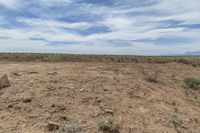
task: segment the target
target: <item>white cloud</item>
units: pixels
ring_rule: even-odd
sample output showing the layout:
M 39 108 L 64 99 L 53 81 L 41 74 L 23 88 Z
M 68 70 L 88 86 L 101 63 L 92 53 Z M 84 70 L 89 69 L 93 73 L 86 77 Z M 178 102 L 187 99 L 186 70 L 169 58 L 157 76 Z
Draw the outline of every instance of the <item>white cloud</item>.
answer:
M 84 29 L 90 27 L 90 24 L 89 24 L 85 22 L 71 23 L 60 21 L 53 20 L 37 19 L 22 18 L 18 18 L 18 20 L 16 21 L 27 24 L 30 26 L 41 27 L 45 28 L 43 27 L 54 28 L 63 28 L 78 29 Z
M 132 24 L 131 20 L 127 18 L 119 17 L 107 17 L 104 22 L 101 23 L 106 26 L 111 28 L 113 30 L 117 30 L 115 31 L 120 30 L 124 30 L 128 28 L 130 28 L 130 27 Z
M 37 8 L 32 8 L 34 15 L 39 14 L 37 19 L 21 17 L 17 18 L 16 22 L 22 24 L 28 25 L 28 27 L 6 28 L 0 27 L 0 37 L 9 37 L 13 39 L 4 40 L 0 40 L 0 50 L 8 48 L 9 49 L 16 49 L 13 47 L 18 47 L 18 50 L 34 51 L 63 52 L 87 53 L 116 54 L 161 54 L 168 53 L 185 52 L 188 50 L 192 51 L 200 48 L 199 41 L 200 41 L 199 37 L 200 29 L 191 29 L 188 27 L 180 27 L 184 24 L 200 24 L 200 9 L 198 5 L 200 0 L 187 0 L 189 1 L 175 0 L 171 1 L 167 0 L 161 0 L 156 4 L 143 7 L 120 6 L 116 7 L 88 4 L 81 4 L 82 7 L 74 6 L 78 8 L 71 11 L 66 7 L 60 14 L 52 13 L 62 18 L 66 18 L 70 16 L 77 17 L 80 15 L 80 19 L 73 23 L 56 20 L 56 17 L 52 16 L 48 11 L 49 6 L 61 6 L 73 3 L 75 1 L 69 0 L 35 0 L 33 3 L 37 1 L 41 8 L 36 12 Z M 182 44 L 164 45 L 161 44 L 157 45 L 153 41 L 147 42 L 134 42 L 134 40 L 154 40 L 169 36 L 184 38 L 189 38 L 191 42 L 190 44 L 186 42 L 182 42 Z M 80 32 L 94 26 L 105 26 L 112 30 L 112 32 L 93 33 L 86 35 L 81 35 Z M 119 42 L 128 41 L 131 46 L 118 47 L 109 46 L 108 41 L 110 40 L 123 40 Z M 69 42 L 80 43 L 75 45 L 59 46 L 51 46 L 45 45 L 49 42 Z M 19 1 L 23 2 L 23 0 L 2 0 L 0 3 L 1 4 L 9 8 L 14 8 L 15 2 Z M 170 27 L 171 23 L 164 23 L 161 21 L 181 21 L 181 23 Z M 87 16 L 89 22 L 85 22 L 81 21 L 81 14 Z M 0 17 L 0 23 L 6 21 L 4 17 Z M 30 40 L 30 38 L 37 38 L 41 40 Z M 43 13 L 45 17 L 41 17 Z M 16 42 L 15 45 L 11 43 Z M 46 40 L 46 42 L 42 40 Z
M 2 5 L 8 8 L 16 9 L 19 5 L 20 7 L 20 4 L 21 0 L 0 0 L 0 5 Z
M 0 0 L 0 5 L 2 5 L 8 8 L 13 9 L 19 9 L 19 8 L 24 6 L 28 6 L 28 5 L 29 3 L 30 5 L 29 4 L 30 7 L 32 3 L 36 2 L 38 4 L 44 7 L 47 6 L 45 7 L 52 6 L 56 6 L 54 5 L 60 6 L 67 5 L 65 4 L 70 4 L 71 2 L 71 0 L 35 0 L 31 1 L 23 0 Z
M 71 3 L 71 0 L 39 0 L 39 3 L 44 6 L 52 6 L 59 5 L 63 6 L 63 4 L 67 4 Z

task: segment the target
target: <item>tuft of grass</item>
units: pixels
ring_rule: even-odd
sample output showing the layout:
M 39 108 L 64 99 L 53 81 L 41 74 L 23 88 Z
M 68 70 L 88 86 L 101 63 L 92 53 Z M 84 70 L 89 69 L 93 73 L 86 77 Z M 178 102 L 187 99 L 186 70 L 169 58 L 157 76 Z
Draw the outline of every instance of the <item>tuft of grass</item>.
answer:
M 159 81 L 159 77 L 158 73 L 153 73 L 155 74 L 149 74 L 145 76 L 147 77 L 144 78 L 146 81 L 154 83 L 158 83 Z
M 200 88 L 200 79 L 192 78 L 187 78 L 183 80 L 185 81 L 184 82 L 188 89 L 189 88 L 193 90 L 199 90 Z
M 119 129 L 120 131 L 120 125 L 114 123 L 112 120 L 108 119 L 108 120 L 103 121 L 99 123 L 99 130 L 103 132 L 104 133 L 120 133 Z
M 60 129 L 59 132 L 60 133 L 79 133 L 83 130 L 84 126 L 74 125 L 66 125 Z
M 170 122 L 175 128 L 182 127 L 183 121 L 182 123 L 182 119 L 181 121 L 177 116 L 173 115 L 175 116 L 171 116 L 169 120 L 169 124 Z

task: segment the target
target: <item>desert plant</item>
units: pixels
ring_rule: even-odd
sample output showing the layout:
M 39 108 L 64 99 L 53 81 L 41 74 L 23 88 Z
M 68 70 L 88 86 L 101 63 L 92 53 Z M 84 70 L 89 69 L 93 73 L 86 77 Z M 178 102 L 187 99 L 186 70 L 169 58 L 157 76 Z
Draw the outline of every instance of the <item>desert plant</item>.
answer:
M 156 83 L 160 82 L 159 81 L 158 79 L 159 77 L 158 73 L 153 73 L 155 74 L 150 74 L 146 75 L 146 77 L 144 79 L 149 82 Z
M 188 65 L 186 64 L 191 64 L 191 61 L 187 59 L 182 58 L 176 61 L 179 63 L 185 64 Z
M 64 125 L 64 127 L 62 127 L 59 131 L 59 133 L 79 133 L 83 130 L 84 126 L 80 125 Z
M 184 79 L 184 81 L 185 85 L 186 83 L 186 87 L 191 89 L 196 90 L 200 89 L 200 79 L 192 78 L 188 78 Z
M 170 122 L 175 128 L 182 127 L 183 121 L 182 123 L 182 119 L 181 121 L 177 116 L 173 115 L 175 116 L 171 116 L 169 120 L 169 124 Z
M 108 119 L 108 120 L 103 121 L 99 123 L 99 130 L 105 133 L 119 133 L 120 126 L 119 125 L 114 123 L 113 120 Z

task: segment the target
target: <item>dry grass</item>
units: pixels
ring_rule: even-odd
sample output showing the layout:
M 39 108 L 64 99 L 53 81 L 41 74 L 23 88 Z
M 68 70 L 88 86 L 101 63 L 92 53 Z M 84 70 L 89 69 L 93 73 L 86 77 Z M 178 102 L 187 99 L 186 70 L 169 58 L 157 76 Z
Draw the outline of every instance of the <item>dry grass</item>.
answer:
M 200 79 L 192 78 L 186 78 L 184 81 L 186 85 L 186 87 L 191 89 L 196 90 L 200 89 Z
M 120 127 L 121 126 L 113 122 L 113 120 L 109 119 L 104 121 L 103 121 L 99 123 L 99 130 L 103 132 L 104 133 L 119 133 Z
M 182 65 L 187 63 L 183 61 L 176 63 L 166 63 L 172 61 L 178 62 L 179 58 L 193 62 L 198 61 L 200 57 L 146 57 L 124 56 L 95 56 L 40 54 L 0 54 L 0 73 L 7 74 L 12 86 L 0 90 L 0 131 L 11 132 L 27 132 L 48 133 L 47 123 L 54 123 L 60 127 L 54 129 L 56 133 L 110 133 L 114 132 L 129 133 L 138 133 L 145 132 L 152 133 L 156 132 L 161 133 L 163 132 L 174 133 L 180 132 L 185 133 L 195 133 L 200 132 L 200 118 L 196 116 L 200 116 L 200 91 L 198 90 L 199 82 L 198 78 L 193 79 L 188 79 L 183 82 L 185 77 L 199 77 L 200 73 L 200 69 L 190 65 Z M 27 97 L 32 99 L 27 102 L 23 101 Z M 185 83 L 190 89 L 185 89 Z M 103 119 L 109 118 L 113 121 Z M 144 80 L 145 76 L 149 80 Z
M 62 61 L 71 62 L 114 62 L 119 63 L 123 62 L 134 63 L 150 63 L 163 64 L 173 62 L 175 62 L 190 65 L 194 67 L 196 67 L 200 66 L 200 57 L 198 56 L 153 56 L 141 56 L 121 55 L 89 55 L 61 54 L 48 54 L 30 53 L 0 53 L 0 61 L 15 61 L 19 62 L 26 61 L 34 61 L 53 62 L 64 62 Z
M 144 79 L 149 82 L 156 83 L 160 82 L 159 81 L 159 76 L 158 72 L 154 72 L 153 74 L 147 74 Z

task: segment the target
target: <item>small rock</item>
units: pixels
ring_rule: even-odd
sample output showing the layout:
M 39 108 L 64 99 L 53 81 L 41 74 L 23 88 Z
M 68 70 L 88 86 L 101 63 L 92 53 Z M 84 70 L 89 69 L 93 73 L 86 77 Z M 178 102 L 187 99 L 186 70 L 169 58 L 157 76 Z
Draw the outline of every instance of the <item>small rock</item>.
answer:
M 102 99 L 98 97 L 96 97 L 95 100 L 95 102 L 100 103 L 102 102 Z
M 53 103 L 54 104 L 49 105 L 54 108 L 55 107 L 57 106 Z
M 49 123 L 48 123 L 47 127 L 49 131 L 54 131 L 59 129 L 59 125 L 51 122 Z
M 65 116 L 61 116 L 60 119 L 66 121 L 70 121 L 70 118 L 69 118 Z
M 49 72 L 46 74 L 51 75 L 57 75 L 59 73 L 55 72 Z
M 105 113 L 109 114 L 114 115 L 114 113 L 112 109 L 104 109 Z
M 94 112 L 92 115 L 92 117 L 97 117 L 101 115 L 101 113 L 99 112 Z
M 16 72 L 12 73 L 14 76 L 20 76 L 20 74 Z
M 0 75 L 0 89 L 5 87 L 9 87 L 10 86 L 10 82 L 9 81 L 7 75 Z
M 109 90 L 105 88 L 102 90 L 106 92 Z
M 31 118 L 37 118 L 38 116 L 39 115 L 35 113 L 32 113 L 28 114 L 28 117 Z
M 83 92 L 84 90 L 85 89 L 80 89 L 80 92 Z
M 9 104 L 8 107 L 8 108 L 12 108 L 13 106 L 13 104 Z
M 24 103 L 28 103 L 32 101 L 32 97 L 30 96 L 24 96 L 22 99 Z
M 29 71 L 31 72 L 27 72 L 27 74 L 38 74 L 38 72 L 34 71 Z

